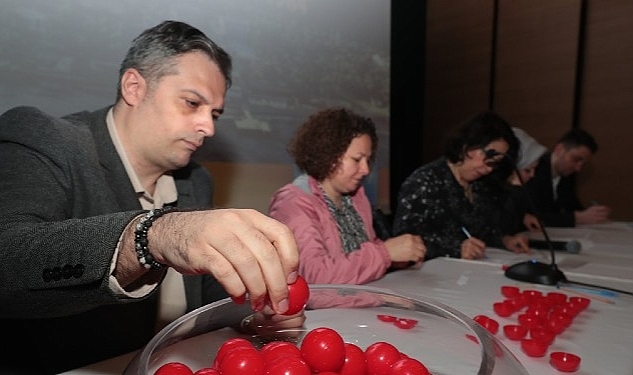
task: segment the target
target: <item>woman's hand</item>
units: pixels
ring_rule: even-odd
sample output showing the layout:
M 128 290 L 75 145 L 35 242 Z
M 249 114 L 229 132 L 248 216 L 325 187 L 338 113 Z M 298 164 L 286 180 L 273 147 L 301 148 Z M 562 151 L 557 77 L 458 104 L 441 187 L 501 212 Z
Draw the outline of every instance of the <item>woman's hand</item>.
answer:
M 462 242 L 461 247 L 461 259 L 483 259 L 485 256 L 485 250 L 486 244 L 481 240 L 475 237 L 470 237 Z
M 421 237 L 417 235 L 408 234 L 404 234 L 399 236 L 387 239 L 384 242 L 391 259 L 396 264 L 401 264 L 411 262 L 418 263 L 423 261 L 427 250 L 425 245 Z
M 523 223 L 528 230 L 531 231 L 539 231 L 541 230 L 541 226 L 539 221 L 536 216 L 532 215 L 533 214 L 526 213 L 523 220 Z

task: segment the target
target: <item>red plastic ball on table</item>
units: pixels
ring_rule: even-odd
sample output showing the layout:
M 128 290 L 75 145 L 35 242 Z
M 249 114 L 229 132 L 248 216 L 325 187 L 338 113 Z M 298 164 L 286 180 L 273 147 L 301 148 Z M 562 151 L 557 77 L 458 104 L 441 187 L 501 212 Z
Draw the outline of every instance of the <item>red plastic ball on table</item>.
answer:
M 298 313 L 305 308 L 310 294 L 308 285 L 305 280 L 299 275 L 294 283 L 288 285 L 288 297 L 289 309 L 282 315 L 293 315 Z
M 419 361 L 412 358 L 405 358 L 399 360 L 394 363 L 387 374 L 390 375 L 430 375 L 430 373 L 424 364 Z
M 304 361 L 309 365 L 313 372 L 338 371 L 343 366 L 345 359 L 345 344 L 343 339 L 338 332 L 330 328 L 324 327 L 320 327 L 312 330 L 305 335 L 300 347 Z
M 572 372 L 577 371 L 580 365 L 581 358 L 575 354 L 563 352 L 552 352 L 550 355 L 550 364 L 555 368 L 560 371 L 565 372 Z
M 367 363 L 364 351 L 358 346 L 352 343 L 345 343 L 345 360 L 343 365 L 339 372 L 339 375 L 365 375 L 367 372 Z
M 193 375 L 193 371 L 186 365 L 182 363 L 178 362 L 169 362 L 159 367 L 155 372 L 154 375 Z
M 389 343 L 383 341 L 379 341 L 372 344 L 365 349 L 365 355 L 367 363 L 368 375 L 382 375 L 387 374 L 390 368 L 394 363 L 402 358 L 400 351 L 396 347 Z

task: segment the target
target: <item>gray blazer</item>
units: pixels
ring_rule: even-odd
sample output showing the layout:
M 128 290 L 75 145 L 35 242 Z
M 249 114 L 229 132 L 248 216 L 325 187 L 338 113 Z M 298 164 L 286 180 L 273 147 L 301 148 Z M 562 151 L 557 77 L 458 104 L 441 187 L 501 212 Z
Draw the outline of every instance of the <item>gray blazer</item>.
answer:
M 156 292 L 139 301 L 113 294 L 108 287 L 109 266 L 120 235 L 132 218 L 143 211 L 108 133 L 105 119 L 108 108 L 93 112 L 80 112 L 61 119 L 52 117 L 34 108 L 20 107 L 9 110 L 0 117 L 0 310 L 1 334 L 9 349 L 0 351 L 0 373 L 55 373 L 105 359 L 140 348 L 152 337 L 156 315 Z M 211 208 L 213 185 L 210 173 L 193 161 L 188 166 L 173 172 L 178 192 L 177 206 L 183 208 Z M 225 297 L 226 293 L 212 277 L 186 276 L 185 286 L 189 311 L 202 305 Z

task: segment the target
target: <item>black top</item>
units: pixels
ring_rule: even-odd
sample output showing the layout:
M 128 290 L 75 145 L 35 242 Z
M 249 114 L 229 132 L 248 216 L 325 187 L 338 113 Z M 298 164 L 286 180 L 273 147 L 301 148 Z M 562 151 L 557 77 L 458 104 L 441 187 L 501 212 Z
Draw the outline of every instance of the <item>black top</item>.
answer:
M 409 233 L 420 235 L 423 239 L 427 248 L 426 260 L 441 256 L 461 257 L 461 243 L 467 238 L 461 227 L 466 228 L 471 235 L 484 241 L 487 246 L 503 248 L 502 239 L 503 234 L 497 223 L 502 197 L 491 180 L 484 178 L 472 182 L 473 196 L 472 204 L 465 195 L 463 187 L 457 182 L 450 169 L 445 158 L 440 158 L 417 169 L 404 181 L 399 192 L 393 227 L 394 235 Z
M 557 189 L 557 198 L 555 201 L 552 182 L 551 161 L 551 153 L 546 153 L 540 158 L 533 178 L 525 184 L 533 201 L 535 212 L 538 216 L 545 226 L 558 227 L 571 227 L 575 226 L 575 222 L 574 211 L 581 210 L 584 208 L 576 194 L 574 180 L 574 176 L 561 177 Z
M 533 212 L 532 211 L 530 199 L 526 188 L 522 186 L 514 186 L 516 185 L 505 184 L 503 190 L 504 196 L 502 208 L 500 215 L 499 224 L 503 233 L 514 234 L 527 230 L 523 222 L 525 214 Z
M 54 118 L 34 108 L 20 107 L 6 112 L 0 118 L 0 252 L 3 261 L 0 267 L 0 323 L 5 344 L 0 352 L 0 374 L 49 374 L 57 373 L 139 349 L 153 337 L 157 307 L 157 293 L 138 299 L 114 294 L 109 287 L 110 264 L 121 233 L 131 220 L 142 212 L 142 208 L 108 132 L 105 120 L 108 108 L 90 113 L 84 112 L 61 119 Z M 193 162 L 173 174 L 178 193 L 177 208 L 207 208 L 211 207 L 213 187 L 211 176 L 203 167 Z M 188 311 L 227 295 L 216 280 L 208 276 L 184 276 Z

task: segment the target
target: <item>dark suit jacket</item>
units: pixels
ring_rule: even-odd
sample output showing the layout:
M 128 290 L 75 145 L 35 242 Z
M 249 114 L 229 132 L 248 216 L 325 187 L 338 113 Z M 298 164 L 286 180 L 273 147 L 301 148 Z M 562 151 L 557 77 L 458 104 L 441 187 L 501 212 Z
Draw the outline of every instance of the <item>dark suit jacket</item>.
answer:
M 554 193 L 552 184 L 551 163 L 551 153 L 546 153 L 540 158 L 533 178 L 526 183 L 527 188 L 533 201 L 535 212 L 539 217 L 545 226 L 558 227 L 571 227 L 575 226 L 574 211 L 584 209 L 578 198 L 575 191 L 574 176 L 562 177 L 557 187 L 557 200 L 554 199 Z
M 1 334 L 5 343 L 0 351 L 0 373 L 55 373 L 78 367 L 140 348 L 152 337 L 156 318 L 156 292 L 143 299 L 131 299 L 113 294 L 108 287 L 109 266 L 120 235 L 131 219 L 143 211 L 108 133 L 105 119 L 108 108 L 93 112 L 82 112 L 59 119 L 51 117 L 34 108 L 20 107 L 8 111 L 0 117 L 0 251 L 2 258 L 0 277 L 0 310 Z M 173 173 L 178 191 L 177 207 L 210 208 L 213 188 L 211 177 L 203 167 L 193 162 L 186 167 Z M 185 283 L 189 310 L 227 296 L 219 284 L 210 277 L 186 276 Z

